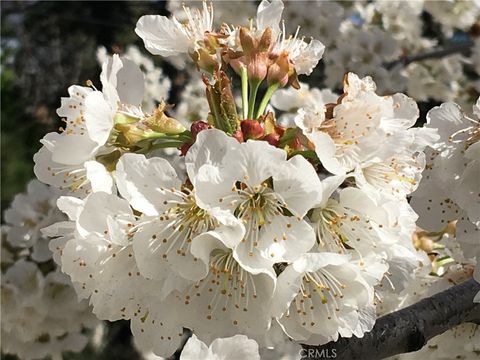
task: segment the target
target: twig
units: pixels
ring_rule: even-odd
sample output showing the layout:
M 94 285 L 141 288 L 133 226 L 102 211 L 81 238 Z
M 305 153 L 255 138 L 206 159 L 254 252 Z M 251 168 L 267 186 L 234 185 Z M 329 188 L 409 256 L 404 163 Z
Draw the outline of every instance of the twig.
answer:
M 398 354 L 416 351 L 422 348 L 428 340 L 456 326 L 466 322 L 480 323 L 480 304 L 473 302 L 473 298 L 480 289 L 480 284 L 471 279 L 433 296 L 422 300 L 406 308 L 384 316 L 378 319 L 373 329 L 362 338 L 342 338 L 335 342 L 331 342 L 321 346 L 305 346 L 302 352 L 303 360 L 324 359 L 334 358 L 338 360 L 344 359 L 367 360 L 381 359 Z
M 407 65 L 413 62 L 421 61 L 429 59 L 440 58 L 454 54 L 459 53 L 468 56 L 474 44 L 473 40 L 467 40 L 469 41 L 464 41 L 458 44 L 455 44 L 442 49 L 437 49 L 427 52 L 421 54 L 407 55 L 400 58 L 391 62 L 385 63 L 384 66 L 387 70 L 391 70 L 398 65 L 408 66 Z

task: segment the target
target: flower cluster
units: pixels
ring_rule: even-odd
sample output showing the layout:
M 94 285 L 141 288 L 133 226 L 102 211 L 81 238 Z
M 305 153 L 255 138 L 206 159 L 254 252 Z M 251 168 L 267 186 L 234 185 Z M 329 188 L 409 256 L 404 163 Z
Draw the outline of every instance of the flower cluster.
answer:
M 349 71 L 354 71 L 361 76 L 371 75 L 379 87 L 381 95 L 401 91 L 417 101 L 455 101 L 464 105 L 473 102 L 480 92 L 479 71 L 478 42 L 478 30 L 480 7 L 477 1 L 454 0 L 441 2 L 418 0 L 405 2 L 396 0 L 388 1 L 329 1 L 313 0 L 302 6 L 295 2 L 286 2 L 283 16 L 286 20 L 286 29 L 293 34 L 299 25 L 308 34 L 315 34 L 328 49 L 323 59 L 324 69 L 321 78 L 329 88 L 335 88 L 341 85 L 342 76 Z M 216 4 L 217 13 L 221 13 L 222 18 L 228 18 L 230 12 L 236 16 L 237 22 L 247 24 L 252 12 L 253 1 L 235 1 L 235 5 L 221 1 Z M 434 56 L 410 63 L 406 60 L 411 56 L 429 54 L 440 48 L 468 47 L 472 42 L 476 44 L 469 57 L 462 50 L 439 57 Z M 187 20 L 177 0 L 168 0 L 168 8 L 181 21 Z M 176 66 L 185 69 L 185 56 L 177 55 L 166 59 Z M 199 8 L 202 2 L 190 1 L 189 5 Z M 430 32 L 424 31 L 428 27 Z
M 81 352 L 89 341 L 87 330 L 91 331 L 98 324 L 86 301 L 78 302 L 75 291 L 69 279 L 52 261 L 52 254 L 48 248 L 48 238 L 41 233 L 40 229 L 64 219 L 64 215 L 54 205 L 59 194 L 34 179 L 28 186 L 28 193 L 16 195 L 11 207 L 5 211 L 6 226 L 2 227 L 2 256 L 1 265 L 2 275 L 1 288 L 2 320 L 1 333 L 3 342 L 2 352 L 14 354 L 23 359 L 40 359 L 49 356 L 53 359 L 62 359 L 62 352 Z
M 473 108 L 473 114 L 469 115 L 456 104 L 451 102 L 443 104 L 431 110 L 427 117 L 427 126 L 437 128 L 441 139 L 432 147 L 427 150 L 427 158 L 428 162 L 424 174 L 424 180 L 413 195 L 412 206 L 420 216 L 418 225 L 429 232 L 441 232 L 450 225 L 455 227 L 456 240 L 463 246 L 465 257 L 478 261 L 480 257 L 480 152 L 480 99 Z M 480 275 L 478 265 L 474 277 L 480 281 Z M 480 302 L 480 293 L 476 299 Z
M 400 67 L 385 65 L 403 54 L 432 47 L 432 41 L 422 37 L 420 15 L 424 10 L 448 32 L 471 29 L 479 12 L 468 3 L 380 2 L 359 3 L 313 2 L 302 8 L 277 0 L 262 0 L 256 9 L 252 1 L 214 4 L 201 1 L 182 6 L 175 0 L 167 5 L 173 16 L 146 15 L 139 19 L 135 30 L 151 54 L 160 56 L 188 72 L 189 80 L 176 106 L 167 102 L 172 83 L 152 60 L 132 46 L 121 56 L 99 49 L 96 56 L 102 64 L 99 84 L 88 79 L 86 86 L 72 85 L 57 112 L 66 125 L 41 139 L 42 147 L 34 156 L 36 180 L 29 183 L 28 194 L 19 194 L 5 214 L 6 225 L 2 229 L 2 350 L 26 359 L 62 356 L 62 351 L 82 351 L 99 320 L 128 320 L 139 351 L 167 358 L 181 348 L 187 334 L 192 334 L 183 349 L 180 359 L 276 358 L 286 353 L 299 355 L 298 344 L 320 345 L 344 337 L 361 337 L 373 328 L 376 318 L 471 277 L 479 278 L 480 230 L 480 99 L 470 115 L 451 101 L 429 111 L 425 127 L 415 127 L 420 114 L 415 100 L 459 98 L 462 103 L 470 99 L 472 92 L 462 90 L 463 65 L 453 57 Z M 460 344 L 448 333 L 430 343 L 431 356 L 466 356 L 479 351 L 478 343 Z M 323 62 L 329 86 L 344 85 L 340 90 L 319 89 L 304 82 L 322 58 L 326 44 L 329 48 Z M 301 18 L 321 40 L 303 37 L 296 25 Z M 478 41 L 467 66 L 478 66 Z M 463 325 L 454 331 L 472 336 L 473 326 Z M 451 22 L 450 8 L 459 13 L 459 22 Z
M 63 272 L 69 276 L 80 299 L 88 299 L 97 318 L 111 321 L 129 319 L 138 348 L 168 357 L 180 346 L 184 329 L 189 329 L 211 348 L 202 345 L 202 351 L 214 354 L 221 338 L 242 334 L 256 340 L 262 347 L 282 347 L 288 339 L 310 344 L 322 344 L 340 337 L 361 336 L 375 324 L 377 302 L 388 295 L 402 290 L 418 263 L 411 240 L 417 217 L 406 197 L 416 189 L 425 165 L 424 148 L 437 140 L 435 129 L 413 128 L 419 113 L 416 103 L 406 95 L 378 96 L 374 80 L 347 73 L 342 95 L 307 88 L 298 81 L 298 75 L 310 75 L 323 54 L 324 45 L 318 40 L 288 34 L 281 19 L 284 6 L 280 0 L 262 1 L 257 10 L 257 16 L 245 26 L 225 24 L 215 28 L 212 5 L 204 3 L 201 9 L 184 8 L 185 21 L 161 16 L 143 16 L 138 22 L 136 31 L 152 54 L 170 57 L 189 55 L 201 74 L 209 112 L 186 128 L 189 120 L 164 102 L 144 104 L 145 76 L 133 61 L 114 55 L 102 64 L 101 92 L 90 81 L 88 87 L 72 86 L 57 112 L 67 123 L 60 133 L 48 133 L 42 141 L 44 146 L 35 156 L 35 173 L 40 180 L 58 188 L 62 195 L 57 202 L 58 208 L 68 217 L 45 230 L 52 239 L 49 245 Z M 286 112 L 277 118 L 269 105 L 271 98 L 274 106 Z M 234 85 L 236 76 L 241 86 L 238 92 Z M 162 149 L 174 149 L 166 156 Z

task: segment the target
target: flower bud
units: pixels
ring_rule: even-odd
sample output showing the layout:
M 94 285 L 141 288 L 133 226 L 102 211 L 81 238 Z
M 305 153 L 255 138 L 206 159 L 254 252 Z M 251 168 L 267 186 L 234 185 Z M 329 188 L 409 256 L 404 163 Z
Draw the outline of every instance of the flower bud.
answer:
M 249 80 L 258 81 L 263 81 L 267 75 L 267 64 L 268 60 L 265 56 L 259 55 L 255 55 L 250 58 L 247 67 L 247 72 Z
M 241 45 L 242 47 L 243 53 L 248 55 L 249 54 L 254 51 L 256 47 L 255 40 L 252 35 L 249 29 L 244 27 L 241 27 L 239 36 Z
M 280 87 L 284 86 L 288 83 L 289 79 L 289 73 L 290 65 L 288 59 L 288 55 L 286 52 L 282 52 L 275 61 L 276 62 L 269 66 L 267 78 L 269 85 L 273 84 L 278 83 Z
M 192 137 L 195 139 L 199 132 L 210 128 L 210 125 L 207 123 L 203 121 L 196 121 L 191 124 L 191 126 L 190 130 L 192 134 Z
M 262 126 L 259 122 L 255 120 L 251 120 L 247 119 L 248 120 L 242 120 L 240 124 L 243 135 L 245 139 L 258 139 L 264 136 L 264 130 Z
M 270 49 L 272 45 L 272 29 L 269 27 L 267 27 L 262 34 L 257 47 L 259 52 L 268 52 Z

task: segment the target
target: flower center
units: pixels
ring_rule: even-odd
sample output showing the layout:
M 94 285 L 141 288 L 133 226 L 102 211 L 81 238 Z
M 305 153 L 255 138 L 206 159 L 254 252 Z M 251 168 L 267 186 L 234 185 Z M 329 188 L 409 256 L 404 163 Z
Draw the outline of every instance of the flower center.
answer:
M 193 301 L 202 298 L 201 305 L 206 304 L 207 315 L 206 316 L 207 320 L 217 320 L 224 319 L 227 312 L 231 318 L 234 325 L 238 325 L 241 314 L 247 312 L 251 303 L 257 299 L 257 290 L 253 276 L 242 268 L 233 257 L 231 250 L 227 251 L 220 249 L 216 249 L 211 253 L 210 267 L 210 271 L 206 278 L 201 280 L 190 288 L 185 295 L 185 304 L 188 305 Z

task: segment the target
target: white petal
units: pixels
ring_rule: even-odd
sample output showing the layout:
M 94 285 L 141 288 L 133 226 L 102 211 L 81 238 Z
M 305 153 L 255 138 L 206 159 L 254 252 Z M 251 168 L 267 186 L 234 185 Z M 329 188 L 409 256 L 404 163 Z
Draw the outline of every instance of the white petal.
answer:
M 98 144 L 102 145 L 106 144 L 113 126 L 113 120 L 116 109 L 112 109 L 111 105 L 106 101 L 102 92 L 96 91 L 89 93 L 85 100 L 85 124 L 90 138 Z
M 90 181 L 91 187 L 93 192 L 101 192 L 112 193 L 113 184 L 113 180 L 110 174 L 102 164 L 96 161 L 88 161 L 84 164 L 86 171 L 86 178 Z
M 146 48 L 150 52 L 155 55 L 170 56 L 188 52 L 190 47 L 190 40 L 180 23 L 173 19 L 171 20 L 164 16 L 152 15 L 145 15 L 138 20 L 135 31 L 143 40 Z
M 288 210 L 295 212 L 295 215 L 302 217 L 315 205 L 321 202 L 322 198 L 322 185 L 318 176 L 314 168 L 303 156 L 297 155 L 290 159 L 282 171 L 273 178 L 273 183 L 275 192 L 280 194 L 287 204 Z
M 180 360 L 195 360 L 199 359 L 208 360 L 212 359 L 213 360 L 213 356 L 208 346 L 197 338 L 195 334 L 192 335 L 187 342 L 184 347 L 180 356 Z
M 315 151 L 321 162 L 324 167 L 330 172 L 337 175 L 345 174 L 345 170 L 341 164 L 336 158 L 336 147 L 334 142 L 331 137 L 327 134 L 322 132 L 316 132 L 309 135 L 310 140 L 315 144 Z
M 166 159 L 156 157 L 147 160 L 144 155 L 136 154 L 124 154 L 117 163 L 116 178 L 117 185 L 120 193 L 134 208 L 148 215 L 156 215 L 163 212 L 167 206 L 163 203 L 170 198 L 165 189 L 169 190 L 173 188 L 179 190 L 182 182 L 179 180 L 175 171 Z
M 220 358 L 232 360 L 242 360 L 247 359 L 256 360 L 260 360 L 258 345 L 254 340 L 248 338 L 244 335 L 236 335 L 229 338 L 219 338 L 213 341 L 210 347 L 213 354 Z
M 193 146 L 190 147 L 185 157 L 185 162 L 188 174 L 191 181 L 194 181 L 199 172 L 200 167 L 204 165 L 210 165 L 214 168 L 221 168 L 227 165 L 227 160 L 232 153 L 238 151 L 240 145 L 237 140 L 227 135 L 222 131 L 215 129 L 208 129 L 199 133 Z
M 97 192 L 90 195 L 85 201 L 84 207 L 77 220 L 77 229 L 81 235 L 86 237 L 96 235 L 100 237 L 109 236 L 109 224 L 108 217 L 115 219 L 123 224 L 123 237 L 112 236 L 110 240 L 114 243 L 122 245 L 127 241 L 126 234 L 128 223 L 135 221 L 132 211 L 127 201 L 114 195 L 109 194 L 102 192 Z
M 455 201 L 467 214 L 469 219 L 473 222 L 480 221 L 480 161 L 471 161 L 466 167 L 461 177 L 456 183 L 455 188 L 452 195 Z
M 85 202 L 75 197 L 61 196 L 57 201 L 57 205 L 60 210 L 64 212 L 68 216 L 70 220 L 77 220 L 79 215 L 83 209 L 84 203 Z
M 279 0 L 274 0 L 270 1 L 266 0 L 262 0 L 258 7 L 257 12 L 256 26 L 258 30 L 264 30 L 269 27 L 272 31 L 272 38 L 275 39 L 280 33 L 280 24 L 284 7 L 283 1 Z
M 315 232 L 311 226 L 303 220 L 296 217 L 286 217 L 281 215 L 274 218 L 271 222 L 264 225 L 260 233 L 259 249 L 265 252 L 266 256 L 272 261 L 276 263 L 281 262 L 291 262 L 310 250 L 315 243 Z
M 98 149 L 98 144 L 86 135 L 74 134 L 67 134 L 49 133 L 41 141 L 46 147 L 51 149 L 52 153 L 52 161 L 63 164 L 70 165 L 77 165 L 81 164 L 87 160 L 91 159 Z
M 292 58 L 297 74 L 302 75 L 302 74 L 309 75 L 311 74 L 313 70 L 317 65 L 319 61 L 322 57 L 325 49 L 325 46 L 319 41 L 313 38 L 308 45 L 304 46 L 301 52 L 297 55 Z
M 145 84 L 145 77 L 139 66 L 132 61 L 125 58 L 120 59 L 116 53 L 103 64 L 101 78 L 103 86 L 103 92 L 111 104 L 115 105 L 118 100 L 125 104 L 136 105 L 140 105 L 143 99 Z

